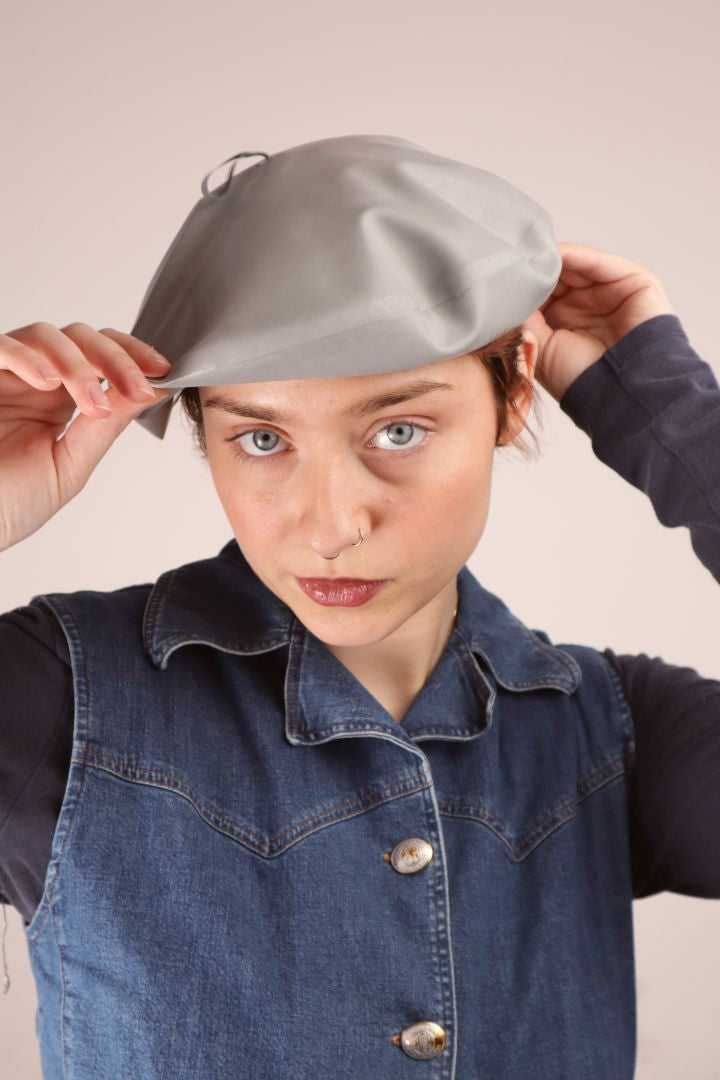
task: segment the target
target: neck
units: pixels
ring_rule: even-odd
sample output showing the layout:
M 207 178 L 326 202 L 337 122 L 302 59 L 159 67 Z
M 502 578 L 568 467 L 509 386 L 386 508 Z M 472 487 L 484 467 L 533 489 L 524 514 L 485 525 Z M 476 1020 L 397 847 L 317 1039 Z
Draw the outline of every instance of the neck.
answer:
M 458 600 L 456 583 L 454 578 L 448 588 L 381 641 L 361 647 L 326 645 L 328 649 L 383 706 L 399 721 L 436 666 L 445 649 L 455 623 Z

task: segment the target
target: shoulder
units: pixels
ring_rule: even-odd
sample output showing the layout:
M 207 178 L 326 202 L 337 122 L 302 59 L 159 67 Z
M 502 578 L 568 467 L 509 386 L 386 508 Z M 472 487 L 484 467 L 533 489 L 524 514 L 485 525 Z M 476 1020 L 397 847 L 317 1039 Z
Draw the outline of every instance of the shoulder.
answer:
M 48 607 L 34 599 L 29 603 L 0 614 L 0 653 L 9 669 L 33 668 L 57 665 L 70 665 L 66 640 L 60 629 L 58 622 Z
M 593 646 L 581 643 L 555 642 L 546 631 L 536 628 L 528 628 L 528 631 L 540 646 L 544 645 L 556 652 L 558 651 L 568 657 L 571 665 L 574 661 L 582 675 L 579 685 L 586 693 L 594 688 L 610 687 L 624 697 L 620 674 L 617 666 L 611 662 L 607 652 Z
M 539 629 L 529 629 L 530 634 L 538 641 L 568 657 L 568 662 L 576 664 L 580 674 L 572 699 L 586 719 L 593 725 L 599 725 L 601 713 L 605 714 L 606 720 L 615 730 L 621 733 L 624 740 L 632 747 L 634 743 L 633 717 L 625 683 L 621 673 L 604 651 L 593 646 L 581 643 L 553 642 L 546 631 Z
M 74 618 L 80 618 L 84 615 L 117 619 L 126 616 L 141 615 L 153 587 L 153 582 L 124 586 L 108 590 L 85 589 L 65 592 L 47 592 L 33 596 L 29 606 L 33 608 L 39 607 L 55 616 L 56 622 L 65 625 Z

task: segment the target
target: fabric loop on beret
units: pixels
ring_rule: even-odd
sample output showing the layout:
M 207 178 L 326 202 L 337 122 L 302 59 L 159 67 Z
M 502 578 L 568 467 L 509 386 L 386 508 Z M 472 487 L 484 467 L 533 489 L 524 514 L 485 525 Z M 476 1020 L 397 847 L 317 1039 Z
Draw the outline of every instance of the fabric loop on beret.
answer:
M 201 191 L 204 196 L 214 196 L 219 197 L 227 190 L 233 177 L 235 168 L 235 164 L 238 159 L 242 157 L 262 156 L 267 159 L 271 156 L 264 152 L 259 152 L 245 151 L 236 154 L 222 162 L 207 173 L 203 179 L 201 185 Z M 210 176 L 226 163 L 234 162 L 224 185 L 220 188 L 209 190 L 207 182 Z

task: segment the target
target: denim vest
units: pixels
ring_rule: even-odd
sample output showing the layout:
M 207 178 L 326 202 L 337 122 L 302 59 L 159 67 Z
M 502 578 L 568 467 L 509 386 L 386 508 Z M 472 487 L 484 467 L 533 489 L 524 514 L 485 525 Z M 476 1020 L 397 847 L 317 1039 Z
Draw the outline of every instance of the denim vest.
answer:
M 457 624 L 435 668 L 399 724 L 252 571 L 233 538 L 217 555 L 163 573 L 155 584 L 35 596 L 56 614 L 69 643 L 76 700 L 72 759 L 41 902 L 25 931 L 38 997 L 36 1023 L 45 1080 L 419 1080 L 630 1080 L 635 1069 L 636 1025 L 628 791 L 634 753 L 632 720 L 619 678 L 600 651 L 581 645 L 554 646 L 545 631 L 529 629 L 464 566 L 458 576 Z

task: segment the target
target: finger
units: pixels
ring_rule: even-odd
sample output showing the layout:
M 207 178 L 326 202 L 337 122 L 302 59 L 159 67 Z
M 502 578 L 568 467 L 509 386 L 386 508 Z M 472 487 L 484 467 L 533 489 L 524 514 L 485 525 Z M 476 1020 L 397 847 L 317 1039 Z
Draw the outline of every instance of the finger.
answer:
M 583 288 L 574 290 L 571 295 L 564 298 L 566 306 L 573 308 L 581 312 L 609 313 L 613 311 L 633 293 L 633 275 L 628 275 L 622 279 L 593 283 Z M 642 274 L 637 274 L 637 288 L 641 287 L 646 279 Z
M 10 334 L 0 334 L 0 370 L 5 370 L 11 372 L 31 385 L 43 390 L 56 389 L 61 385 L 60 378 L 42 353 L 27 345 Z
M 80 322 L 76 322 L 62 328 L 62 332 L 76 343 L 95 368 L 126 396 L 136 401 L 151 401 L 154 391 L 134 356 L 129 354 L 115 338 L 113 331 L 97 331 L 87 324 Z M 149 350 L 146 345 L 143 354 L 143 362 L 147 367 Z M 158 369 L 154 375 L 161 378 L 170 368 L 163 368 L 161 373 Z
M 147 363 L 156 367 L 163 373 L 169 370 L 172 364 L 150 344 L 128 333 L 109 328 L 104 328 L 97 332 L 107 336 L 118 343 L 127 353 L 135 359 L 138 364 Z
M 553 304 L 572 290 L 572 286 L 559 279 L 550 295 L 547 298 L 540 306 L 538 310 L 543 313 Z
M 20 342 L 39 354 L 55 373 L 60 376 L 61 381 L 81 411 L 96 417 L 104 415 L 108 407 L 106 395 L 99 383 L 97 376 L 103 377 L 104 373 L 89 362 L 79 347 L 58 328 L 49 323 L 37 322 L 11 332 L 7 336 Z
M 555 300 L 577 289 L 581 289 L 591 285 L 597 284 L 597 280 L 585 274 L 575 271 L 568 267 L 562 267 L 556 283 L 551 293 L 540 308 L 542 310 Z
M 562 276 L 568 273 L 579 272 L 594 281 L 605 281 L 618 280 L 632 273 L 649 273 L 641 265 L 623 256 L 590 245 L 557 241 L 563 260 Z
M 553 303 L 568 293 L 595 287 L 600 283 L 615 284 L 626 281 L 633 274 L 640 274 L 647 278 L 651 276 L 646 269 L 621 256 L 616 256 L 591 246 L 558 242 L 563 255 L 563 262 L 555 288 L 539 310 L 544 311 Z M 615 270 L 611 273 L 606 262 L 600 262 L 609 258 L 615 259 Z M 585 299 L 589 302 L 593 293 L 589 293 Z M 623 264 L 623 272 L 619 274 L 620 264 Z M 593 268 L 590 272 L 579 267 Z
M 596 279 L 585 273 L 579 271 L 569 266 L 563 266 L 558 280 L 567 286 L 574 288 L 581 288 L 587 285 L 595 283 Z

